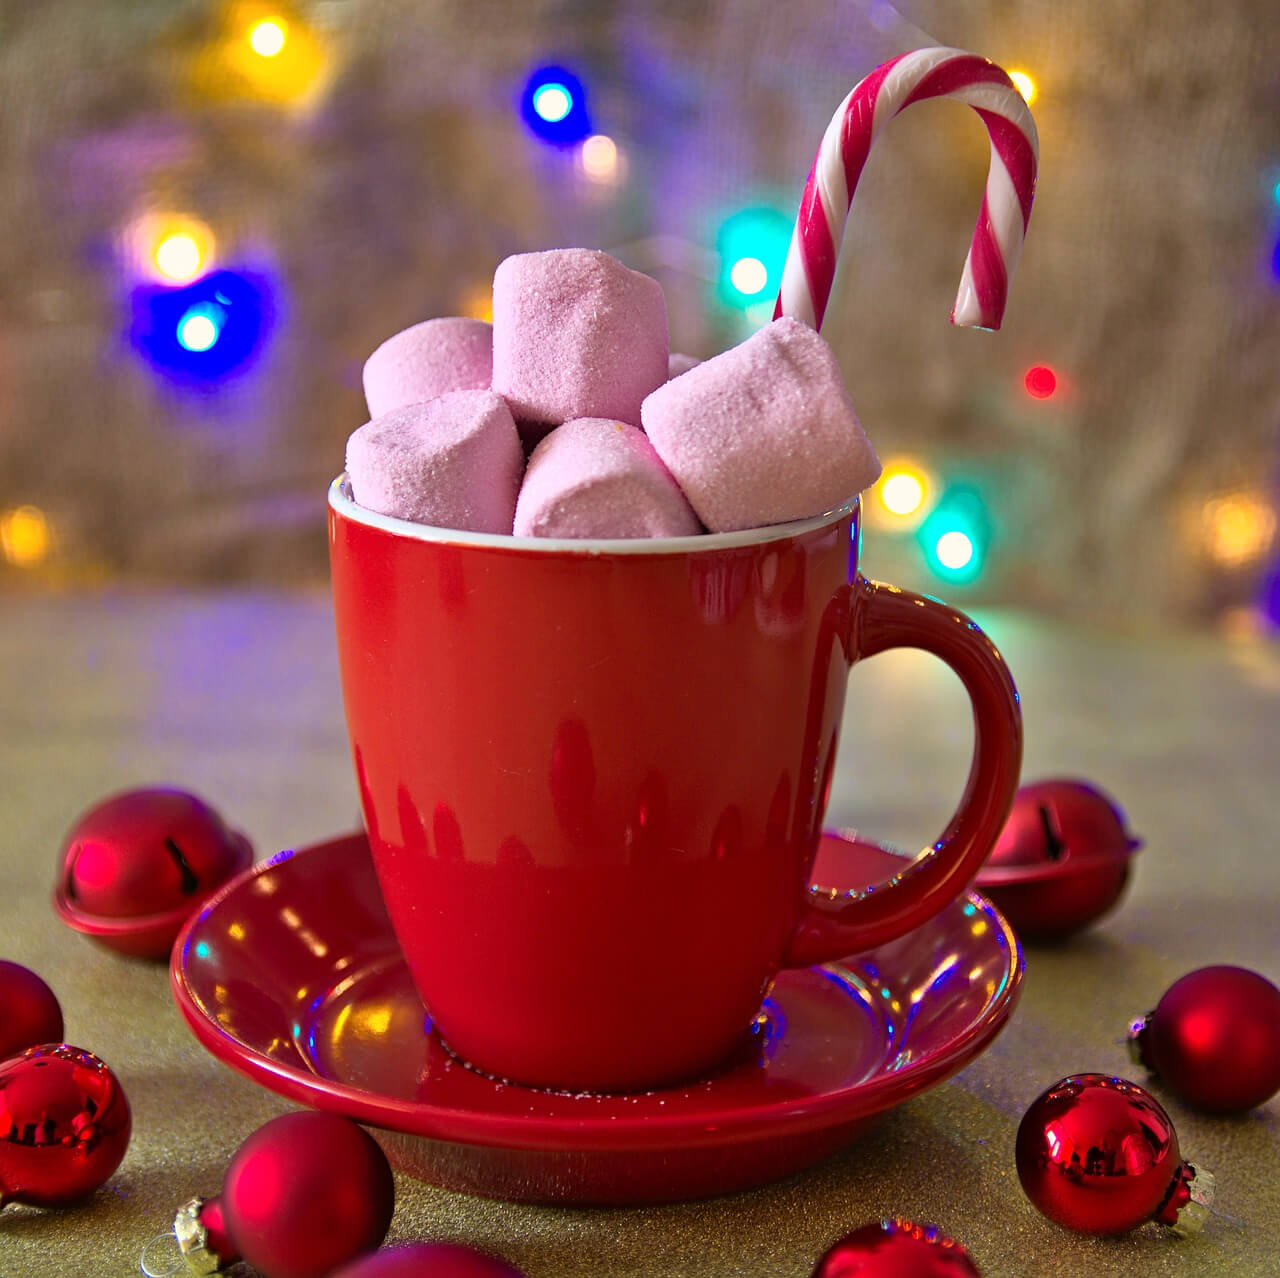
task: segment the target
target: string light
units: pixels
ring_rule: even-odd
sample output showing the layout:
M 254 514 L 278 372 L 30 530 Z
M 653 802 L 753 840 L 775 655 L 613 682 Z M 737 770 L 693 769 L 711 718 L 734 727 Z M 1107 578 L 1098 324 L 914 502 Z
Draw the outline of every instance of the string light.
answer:
M 273 320 L 272 288 L 264 276 L 220 269 L 182 288 L 141 286 L 134 291 L 131 339 L 136 348 L 157 371 L 175 380 L 205 386 L 246 368 L 263 348 Z
M 1024 376 L 1024 386 L 1027 394 L 1031 397 L 1037 399 L 1047 399 L 1053 396 L 1058 388 L 1058 377 L 1054 369 L 1045 365 L 1038 365 L 1028 368 Z
M 885 462 L 880 478 L 873 490 L 874 501 L 870 505 L 868 511 L 875 523 L 905 531 L 917 527 L 927 512 L 935 482 L 925 469 L 909 458 L 894 458 Z
M 272 58 L 278 56 L 284 48 L 287 36 L 287 25 L 282 19 L 274 17 L 257 22 L 249 31 L 249 42 L 254 53 L 264 58 Z
M 1021 69 L 1015 69 L 1008 72 L 1010 78 L 1028 105 L 1033 104 L 1038 94 L 1038 87 L 1036 82 L 1029 73 Z
M 201 220 L 188 214 L 171 212 L 154 212 L 135 217 L 123 234 L 124 254 L 132 271 L 165 283 L 186 283 L 196 279 L 210 268 L 215 254 L 216 241 L 212 230 Z
M 44 511 L 33 505 L 23 505 L 0 514 L 0 549 L 8 563 L 21 567 L 29 567 L 43 560 L 50 551 L 52 540 L 51 532 Z
M 791 237 L 792 219 L 765 205 L 740 210 L 722 222 L 717 235 L 717 249 L 721 263 L 718 290 L 723 301 L 736 308 L 747 311 L 754 320 L 758 309 L 767 306 L 771 315 L 773 299 L 781 282 L 782 270 Z
M 1223 567 L 1239 567 L 1262 556 L 1272 543 L 1276 530 L 1276 511 L 1259 493 L 1241 492 L 1209 500 L 1202 509 L 1201 521 L 1206 547 L 1211 558 Z
M 977 490 L 967 485 L 955 485 L 947 490 L 916 533 L 929 568 L 947 583 L 961 585 L 973 583 L 983 572 L 990 535 L 989 522 L 985 506 Z
M 620 174 L 621 165 L 619 149 L 613 139 L 603 134 L 595 134 L 585 139 L 578 155 L 578 162 L 584 174 L 593 181 L 604 183 L 616 181 Z
M 563 66 L 547 65 L 536 68 L 527 78 L 521 100 L 521 114 L 529 130 L 541 140 L 555 146 L 575 146 L 594 134 L 586 106 L 586 93 L 581 81 L 573 72 Z

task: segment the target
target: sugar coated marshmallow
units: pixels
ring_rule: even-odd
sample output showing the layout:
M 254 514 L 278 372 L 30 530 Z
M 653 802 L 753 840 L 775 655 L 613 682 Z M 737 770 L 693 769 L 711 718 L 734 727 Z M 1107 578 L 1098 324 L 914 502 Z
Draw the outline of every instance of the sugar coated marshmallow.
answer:
M 767 325 L 738 346 L 705 361 L 654 391 L 643 403 L 643 426 L 658 454 L 673 475 L 703 524 L 713 532 L 736 530 L 814 516 L 859 493 L 878 478 L 880 463 L 858 420 L 830 346 L 811 327 L 786 316 Z
M 407 405 L 377 417 L 355 431 L 348 440 L 345 463 L 355 501 L 372 511 L 401 519 L 458 530 L 510 534 L 524 465 L 524 456 L 515 423 L 505 401 L 488 390 L 467 390 L 446 393 L 424 403 Z
M 567 421 L 542 439 L 531 454 L 516 506 L 513 531 L 518 535 L 573 538 L 632 538 L 683 536 L 701 533 L 700 523 L 676 483 L 640 429 L 612 419 L 590 418 Z
M 492 372 L 492 346 L 491 325 L 482 321 L 457 316 L 426 320 L 400 332 L 383 342 L 366 361 L 363 371 L 363 384 L 370 417 L 375 418 L 406 405 L 424 402 L 450 391 L 489 389 Z
M 537 439 L 552 426 L 577 418 L 610 418 L 638 427 L 642 399 L 668 379 L 668 329 L 664 295 L 658 282 L 599 251 L 575 248 L 518 255 L 505 259 L 496 270 L 493 287 L 493 390 L 505 397 L 526 438 Z
M 669 355 L 668 366 L 668 379 L 674 378 L 696 366 L 701 362 L 698 358 L 687 354 L 673 352 Z

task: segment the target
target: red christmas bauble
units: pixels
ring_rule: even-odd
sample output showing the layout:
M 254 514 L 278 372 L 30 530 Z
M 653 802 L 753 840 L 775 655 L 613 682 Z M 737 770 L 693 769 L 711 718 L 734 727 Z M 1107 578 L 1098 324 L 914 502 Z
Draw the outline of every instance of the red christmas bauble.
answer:
M 394 1205 L 394 1184 L 387 1158 L 372 1137 L 352 1120 L 327 1112 L 301 1111 L 274 1118 L 254 1132 L 235 1152 L 225 1174 L 220 1202 L 227 1235 L 244 1260 L 268 1278 L 320 1278 L 381 1244 L 390 1223 Z
M 1186 1230 L 1198 1227 L 1212 1193 L 1212 1177 L 1182 1161 L 1172 1120 L 1151 1095 L 1131 1081 L 1099 1074 L 1081 1074 L 1062 1079 L 1047 1090 L 1029 1107 L 1018 1128 L 1015 1155 L 1018 1174 L 1026 1195 L 1039 1210 L 1060 1225 L 1086 1234 L 1105 1235 L 1124 1233 L 1151 1219 Z
M 388 1247 L 366 1256 L 336 1272 L 332 1278 L 525 1278 L 523 1272 L 504 1261 L 463 1245 L 440 1242 L 418 1242 Z
M 124 1157 L 131 1133 L 131 1111 L 124 1092 L 112 1071 L 96 1056 L 68 1044 L 49 1044 L 31 1048 L 0 1063 L 0 1209 L 12 1201 L 40 1207 L 65 1206 L 88 1195 L 108 1179 Z
M 1151 1013 L 1130 1025 L 1130 1042 L 1134 1056 L 1189 1105 L 1212 1113 L 1238 1113 L 1253 1109 L 1280 1091 L 1280 989 L 1256 972 L 1236 966 L 1214 965 L 1191 971 L 1172 984 Z
M 974 885 L 997 905 L 1024 940 L 1058 940 L 1091 924 L 1116 905 L 1128 881 L 1132 856 L 1143 844 L 1127 830 L 1124 813 L 1105 793 L 1084 781 L 1059 778 L 1032 783 L 1018 789 L 1009 817 Z
M 61 1041 L 63 1034 L 63 1016 L 57 999 L 48 985 L 35 972 L 15 962 L 0 959 L 0 1061 L 32 1046 Z
M 943 1234 L 934 1226 L 921 1225 L 899 1218 L 867 1224 L 841 1238 L 820 1259 L 810 1278 L 980 1278 L 980 1273 L 961 1245 Z
M 195 796 L 177 789 L 133 789 L 102 801 L 78 818 L 64 841 L 54 899 L 55 910 L 66 924 L 117 951 L 140 957 L 165 958 L 187 918 L 216 889 L 253 861 L 253 850 L 246 837 L 230 829 L 212 808 Z

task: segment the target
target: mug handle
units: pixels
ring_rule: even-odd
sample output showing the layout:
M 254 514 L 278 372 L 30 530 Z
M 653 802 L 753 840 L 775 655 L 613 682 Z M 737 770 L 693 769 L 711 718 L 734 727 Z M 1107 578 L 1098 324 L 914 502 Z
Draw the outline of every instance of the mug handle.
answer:
M 1022 753 L 1022 727 L 1018 693 L 996 646 L 968 616 L 946 603 L 857 575 L 852 583 L 844 650 L 851 663 L 894 648 L 919 648 L 940 658 L 958 675 L 970 699 L 974 717 L 974 745 L 970 772 L 960 804 L 942 835 L 888 882 L 846 892 L 809 885 L 783 966 L 794 967 L 830 962 L 894 939 L 929 919 L 963 891 L 988 855 L 1010 811 L 1019 778 Z

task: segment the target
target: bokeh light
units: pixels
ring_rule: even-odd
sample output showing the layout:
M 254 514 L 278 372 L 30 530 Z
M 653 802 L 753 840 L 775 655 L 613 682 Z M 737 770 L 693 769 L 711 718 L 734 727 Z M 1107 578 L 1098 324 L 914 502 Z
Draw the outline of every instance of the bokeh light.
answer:
M 1258 493 L 1240 492 L 1209 500 L 1201 510 L 1201 523 L 1206 550 L 1211 558 L 1222 567 L 1238 567 L 1260 558 L 1272 544 L 1276 532 L 1277 518 L 1275 509 Z
M 739 210 L 726 219 L 718 229 L 716 246 L 720 261 L 718 292 L 724 303 L 742 310 L 767 305 L 770 313 L 780 283 L 792 232 L 792 219 L 776 209 L 765 206 L 755 206 Z
M 974 583 L 984 571 L 990 537 L 990 523 L 985 504 L 977 489 L 969 485 L 952 485 L 942 496 L 917 531 L 917 537 L 928 566 L 935 575 L 951 585 L 964 585 Z
M 575 146 L 591 136 L 593 132 L 586 102 L 586 92 L 580 79 L 564 66 L 544 65 L 534 69 L 527 78 L 520 102 L 521 115 L 530 131 L 542 141 L 558 147 Z
M 618 147 L 612 138 L 602 134 L 595 134 L 585 139 L 579 152 L 578 161 L 583 173 L 592 180 L 601 183 L 615 182 L 621 174 L 621 159 Z
M 881 475 L 873 490 L 873 501 L 868 503 L 867 512 L 874 523 L 900 531 L 909 531 L 917 527 L 926 515 L 933 496 L 935 481 L 926 469 L 910 458 L 891 458 L 884 463 Z
M 52 546 L 52 536 L 48 521 L 43 511 L 34 505 L 23 505 L 0 514 L 0 548 L 6 561 L 18 567 L 31 567 L 46 558 Z
M 164 211 L 145 213 L 133 219 L 125 229 L 121 238 L 122 253 L 129 273 L 165 283 L 188 283 L 210 269 L 215 255 L 216 241 L 211 228 L 200 219 L 188 213 Z
M 1048 365 L 1036 365 L 1027 369 L 1023 379 L 1026 392 L 1030 397 L 1037 399 L 1047 399 L 1053 396 L 1058 388 L 1058 374 Z
M 753 256 L 743 256 L 733 263 L 730 269 L 730 280 L 735 289 L 745 296 L 753 297 L 764 291 L 768 283 L 768 269 L 761 260 Z
M 140 286 L 133 291 L 131 343 L 156 371 L 177 382 L 205 387 L 248 368 L 266 345 L 275 315 L 274 288 L 264 275 L 220 269 L 182 288 Z
M 1008 72 L 1010 78 L 1028 105 L 1033 104 L 1038 94 L 1038 86 L 1034 78 L 1026 71 L 1022 69 L 1013 69 Z
M 270 58 L 279 55 L 285 46 L 287 35 L 287 25 L 281 18 L 271 18 L 260 21 L 253 25 L 249 33 L 250 46 L 259 57 Z

